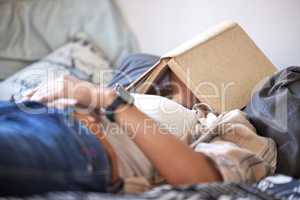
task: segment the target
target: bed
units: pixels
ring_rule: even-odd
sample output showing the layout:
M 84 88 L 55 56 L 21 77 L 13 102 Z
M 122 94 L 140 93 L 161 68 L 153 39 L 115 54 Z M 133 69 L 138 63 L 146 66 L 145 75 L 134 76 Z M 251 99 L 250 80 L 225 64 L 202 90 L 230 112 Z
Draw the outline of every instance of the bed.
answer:
M 86 0 L 84 4 L 79 0 L 58 0 L 46 1 L 32 0 L 28 1 L 10 0 L 1 0 L 0 5 L 0 78 L 4 80 L 0 84 L 0 100 L 18 99 L 19 95 L 27 90 L 35 87 L 45 81 L 45 74 L 55 76 L 55 73 L 64 74 L 72 74 L 82 79 L 102 84 L 106 84 L 114 72 L 114 66 L 125 56 L 138 50 L 137 42 L 120 13 L 114 2 L 110 0 Z M 273 177 L 268 177 L 261 181 L 252 185 L 229 183 L 221 183 L 194 185 L 181 187 L 173 187 L 166 185 L 154 188 L 148 192 L 140 194 L 108 194 L 77 192 L 56 192 L 25 198 L 29 199 L 49 200 L 70 199 L 155 199 L 283 199 L 300 199 L 300 182 L 287 176 L 278 175 Z M 95 72 L 101 70 L 107 71 L 106 79 L 100 78 Z
M 65 199 L 79 200 L 80 199 L 120 199 L 124 200 L 131 199 L 242 199 L 300 199 L 300 181 L 283 175 L 275 175 L 277 176 L 268 177 L 257 183 L 251 185 L 249 184 L 224 183 L 204 184 L 194 185 L 179 187 L 172 187 L 169 185 L 164 185 L 154 188 L 147 192 L 139 194 L 106 194 L 86 192 L 76 192 L 72 191 L 64 192 L 54 192 L 25 198 L 27 199 L 52 200 Z M 8 78 L 0 84 L 0 91 L 1 89 L 0 99 L 7 100 L 13 97 L 18 99 L 20 94 L 41 84 L 49 74 L 53 73 L 66 74 L 72 74 L 80 78 L 99 83 L 105 84 L 111 79 L 107 75 L 107 80 L 94 77 L 93 70 L 104 70 L 113 71 L 109 66 L 109 61 L 104 58 L 102 51 L 95 49 L 96 45 L 89 41 L 82 39 L 78 39 L 70 42 L 36 62 L 26 67 Z M 14 197 L 14 199 L 23 199 L 19 198 Z
M 147 192 L 139 194 L 129 194 L 125 195 L 117 194 L 107 194 L 84 192 L 57 192 L 34 196 L 32 197 L 26 197 L 26 200 L 83 200 L 83 199 L 90 200 L 117 200 L 115 199 L 124 200 L 152 199 L 169 200 L 194 200 L 198 199 L 205 200 L 212 200 L 217 199 L 221 200 L 225 199 L 236 200 L 246 199 L 257 200 L 273 200 L 282 199 L 295 200 L 300 199 L 300 182 L 290 177 L 282 175 L 278 175 L 274 176 L 271 176 L 264 179 L 259 182 L 252 185 L 231 183 L 223 183 L 203 184 L 177 187 L 173 187 L 169 185 L 164 185 L 153 189 Z M 21 200 L 22 198 L 15 198 L 12 199 Z

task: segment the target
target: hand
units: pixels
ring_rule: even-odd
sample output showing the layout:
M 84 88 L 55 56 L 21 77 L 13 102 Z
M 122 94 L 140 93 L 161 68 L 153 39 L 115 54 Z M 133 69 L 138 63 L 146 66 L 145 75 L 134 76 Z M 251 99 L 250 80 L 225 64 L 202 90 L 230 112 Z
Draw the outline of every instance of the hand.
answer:
M 91 84 L 80 80 L 72 76 L 66 75 L 65 75 L 51 81 L 49 81 L 34 89 L 26 93 L 23 99 L 24 100 L 38 101 L 44 103 L 45 103 L 49 106 L 51 106 L 60 107 L 60 106 L 64 107 L 68 105 L 72 105 L 84 103 L 85 99 L 81 98 L 78 97 L 82 96 L 86 96 L 86 94 L 77 95 L 77 98 L 75 93 L 78 88 L 79 90 L 78 85 L 88 85 L 87 87 L 93 88 Z
M 49 102 L 62 98 L 71 98 L 73 90 L 73 89 L 78 82 L 80 82 L 80 80 L 74 77 L 66 75 L 67 76 L 62 76 L 56 79 L 49 81 L 34 89 L 26 93 L 23 99 L 24 100 L 29 100 L 43 102 Z
M 62 106 L 79 104 L 80 105 L 86 107 L 92 106 L 94 108 L 98 108 L 107 106 L 112 100 L 111 100 L 114 96 L 114 92 L 110 89 L 95 85 L 86 81 L 82 81 L 72 76 L 66 75 L 54 80 L 55 81 L 50 81 L 27 93 L 23 99 L 24 100 L 38 101 L 52 106 L 59 105 L 64 105 Z

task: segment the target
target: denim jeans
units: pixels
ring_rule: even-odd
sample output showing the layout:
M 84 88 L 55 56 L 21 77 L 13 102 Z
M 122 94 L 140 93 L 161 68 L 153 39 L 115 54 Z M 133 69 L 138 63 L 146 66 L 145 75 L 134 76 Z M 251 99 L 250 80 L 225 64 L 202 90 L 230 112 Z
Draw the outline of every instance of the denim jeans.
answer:
M 77 191 L 86 191 L 107 192 L 107 188 L 110 186 L 111 176 L 110 162 L 103 146 L 89 130 L 68 115 L 69 112 L 53 109 L 48 109 L 39 103 L 31 102 L 20 103 L 8 102 L 0 102 L 0 190 L 1 196 L 6 195 L 19 195 L 23 196 L 52 191 L 64 191 L 68 190 Z

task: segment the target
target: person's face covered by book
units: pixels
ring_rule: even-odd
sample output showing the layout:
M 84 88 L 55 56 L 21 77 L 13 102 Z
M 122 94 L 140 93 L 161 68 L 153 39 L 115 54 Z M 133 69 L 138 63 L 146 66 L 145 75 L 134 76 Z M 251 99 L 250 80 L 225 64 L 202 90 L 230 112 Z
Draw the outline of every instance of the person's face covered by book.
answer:
M 153 85 L 153 86 L 148 93 L 166 97 L 188 108 L 192 108 L 193 105 L 199 102 L 195 96 L 193 94 L 186 86 L 174 73 L 169 70 L 167 70 L 163 75 L 163 76 L 156 81 Z

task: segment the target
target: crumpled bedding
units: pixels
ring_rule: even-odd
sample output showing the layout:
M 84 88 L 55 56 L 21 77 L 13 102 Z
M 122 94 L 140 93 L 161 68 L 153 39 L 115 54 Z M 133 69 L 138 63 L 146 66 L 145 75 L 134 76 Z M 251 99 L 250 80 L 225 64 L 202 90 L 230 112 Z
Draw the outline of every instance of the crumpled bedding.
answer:
M 15 100 L 20 100 L 22 94 L 31 89 L 33 89 L 48 81 L 67 74 L 72 75 L 80 79 L 92 82 L 96 84 L 106 84 L 112 79 L 113 71 L 110 67 L 109 63 L 105 58 L 103 52 L 92 43 L 86 40 L 78 39 L 67 44 L 56 50 L 44 58 L 26 67 L 8 78 L 2 82 L 0 82 L 0 100 L 10 100 L 12 97 Z
M 90 40 L 103 50 L 108 60 L 113 66 L 125 56 L 137 50 L 137 43 L 135 38 L 122 16 L 114 1 L 112 0 L 87 0 L 83 1 L 79 0 L 53 0 L 49 1 L 31 0 L 26 1 L 16 0 L 0 0 L 0 80 L 2 80 L 18 70 L 39 59 L 47 55 L 56 49 L 62 46 L 75 37 L 84 37 Z
M 172 187 L 169 185 L 164 185 L 153 189 L 148 192 L 140 194 L 124 195 L 105 194 L 84 192 L 58 192 L 24 198 L 27 200 L 66 200 L 64 199 L 73 200 L 95 200 L 93 199 L 102 200 L 130 200 L 128 199 L 134 200 L 141 199 L 182 200 L 182 199 L 189 200 L 201 199 L 205 200 L 224 199 L 236 200 L 238 199 L 267 200 L 286 199 L 293 200 L 300 199 L 300 181 L 284 175 L 277 175 L 268 177 L 255 184 L 251 185 L 232 183 L 223 183 L 203 184 L 178 187 Z M 23 198 L 13 198 L 16 200 L 22 200 Z M 0 198 L 4 200 L 6 198 Z

